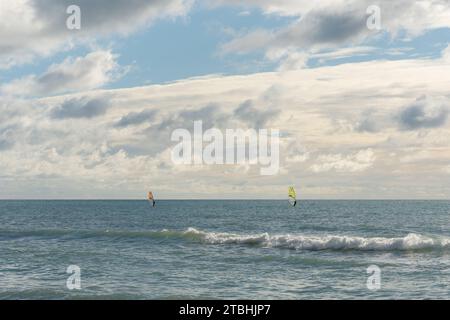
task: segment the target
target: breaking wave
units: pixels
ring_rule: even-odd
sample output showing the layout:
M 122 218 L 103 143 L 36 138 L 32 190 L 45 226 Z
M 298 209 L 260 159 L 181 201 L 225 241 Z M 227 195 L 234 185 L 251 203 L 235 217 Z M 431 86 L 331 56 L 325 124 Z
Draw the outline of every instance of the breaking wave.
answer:
M 450 238 L 444 237 L 434 237 L 411 233 L 403 237 L 365 237 L 338 235 L 309 235 L 287 234 L 271 235 L 267 233 L 255 234 L 241 234 L 218 232 L 209 232 L 191 228 L 184 231 L 167 230 L 155 231 L 106 230 L 66 230 L 62 229 L 52 230 L 0 230 L 0 240 L 5 240 L 13 238 L 33 237 L 44 238 L 73 239 L 99 238 L 114 239 L 146 238 L 153 239 L 178 239 L 214 245 L 229 244 L 302 250 L 350 250 L 373 251 L 416 250 L 445 250 L 450 249 Z
M 373 251 L 408 250 L 419 250 L 450 249 L 450 238 L 434 238 L 417 234 L 411 233 L 403 237 L 394 238 L 374 237 L 365 237 L 345 236 L 331 235 L 317 236 L 295 235 L 286 234 L 284 235 L 270 235 L 266 233 L 254 235 L 242 235 L 227 233 L 204 232 L 194 228 L 190 228 L 183 232 L 185 236 L 194 238 L 200 241 L 211 244 L 242 244 L 291 249 L 300 250 L 350 250 Z

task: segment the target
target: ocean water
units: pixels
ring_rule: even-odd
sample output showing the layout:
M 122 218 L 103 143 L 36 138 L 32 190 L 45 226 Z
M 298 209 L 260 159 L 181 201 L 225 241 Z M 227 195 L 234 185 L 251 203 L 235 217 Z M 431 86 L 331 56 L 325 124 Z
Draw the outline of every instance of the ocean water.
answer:
M 157 201 L 157 208 L 151 208 L 146 201 L 0 201 L 0 299 L 446 299 L 450 298 L 450 201 L 301 201 L 296 208 L 289 207 L 287 201 Z M 66 270 L 72 264 L 81 269 L 81 289 L 69 290 L 66 284 L 69 275 Z M 379 290 L 369 290 L 367 267 L 377 265 L 381 273 Z

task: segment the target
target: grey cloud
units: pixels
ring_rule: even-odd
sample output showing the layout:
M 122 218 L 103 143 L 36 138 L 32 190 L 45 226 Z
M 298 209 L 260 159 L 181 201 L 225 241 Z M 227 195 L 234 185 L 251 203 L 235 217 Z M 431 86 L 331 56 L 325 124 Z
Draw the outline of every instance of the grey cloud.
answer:
M 427 100 L 423 99 L 418 99 L 416 103 L 402 110 L 398 117 L 399 124 L 401 129 L 408 130 L 414 130 L 424 128 L 437 128 L 442 126 L 446 124 L 449 114 L 449 108 L 441 106 L 435 107 L 428 105 Z
M 269 120 L 277 116 L 281 112 L 277 109 L 273 110 L 260 110 L 254 106 L 253 102 L 249 100 L 242 104 L 232 112 L 226 112 L 218 105 L 213 103 L 197 109 L 191 110 L 183 110 L 175 114 L 171 114 L 166 116 L 158 123 L 153 124 L 140 132 L 140 138 L 139 138 L 125 146 L 119 146 L 129 153 L 134 155 L 149 154 L 154 155 L 164 150 L 171 145 L 170 137 L 173 131 L 180 128 L 184 129 L 193 130 L 194 121 L 201 120 L 203 125 L 203 131 L 212 128 L 232 128 L 236 127 L 234 120 L 239 120 L 246 123 L 247 127 L 258 129 L 264 127 Z M 266 94 L 275 95 L 273 90 Z
M 370 6 L 375 5 L 381 9 L 381 30 L 394 38 L 406 37 L 413 38 L 429 30 L 450 26 L 448 23 L 442 23 L 439 15 L 446 16 L 450 11 L 449 1 L 445 0 L 427 0 L 422 2 L 406 0 L 379 0 L 375 2 L 368 0 L 342 0 L 322 2 L 308 1 L 264 1 L 238 1 L 230 0 L 234 5 L 257 7 L 261 9 L 266 13 L 274 14 L 284 17 L 299 17 L 296 21 L 277 29 L 255 29 L 238 36 L 222 46 L 222 52 L 230 54 L 243 54 L 260 50 L 265 51 L 268 58 L 272 60 L 281 59 L 283 51 L 290 52 L 297 52 L 316 53 L 326 49 L 331 49 L 363 43 L 380 34 L 379 30 L 370 30 L 367 25 L 368 18 L 372 15 L 366 11 Z M 215 0 L 215 2 L 224 5 L 230 2 L 223 0 Z M 301 59 L 294 59 L 301 63 Z
M 70 91 L 71 88 L 88 89 L 97 87 L 108 81 L 108 72 L 110 72 L 116 67 L 114 57 L 110 52 L 105 51 L 91 52 L 86 57 L 78 58 L 75 63 L 67 65 L 61 64 L 58 69 L 50 70 L 36 79 L 36 84 L 38 87 L 38 93 L 56 93 Z M 91 76 L 93 78 L 105 78 L 100 81 L 96 81 L 92 85 L 88 86 L 82 84 L 92 82 Z M 100 72 L 95 72 L 100 69 L 104 69 Z
M 43 144 L 49 141 L 52 141 L 56 137 L 59 139 L 65 139 L 69 134 L 69 133 L 62 130 L 55 129 L 33 128 L 26 134 L 25 141 L 27 143 L 30 145 L 38 145 Z M 67 140 L 66 140 L 66 144 L 63 145 L 67 147 L 69 144 Z
M 277 34 L 276 41 L 277 45 L 286 46 L 294 44 L 301 46 L 305 45 L 336 44 L 344 43 L 359 37 L 363 34 L 367 34 L 368 30 L 366 26 L 366 21 L 367 17 L 364 10 L 359 11 L 341 12 L 318 12 L 309 14 L 305 17 L 287 29 Z
M 12 141 L 0 138 L 0 151 L 11 149 L 14 145 L 14 142 Z
M 356 128 L 356 131 L 361 132 L 375 133 L 378 132 L 378 128 L 376 122 L 372 119 L 366 118 L 359 122 Z
M 275 108 L 264 108 L 266 109 L 257 108 L 252 100 L 248 100 L 240 104 L 232 113 L 224 112 L 219 105 L 213 104 L 208 105 L 199 109 L 179 112 L 177 115 L 169 117 L 159 124 L 158 129 L 162 129 L 167 128 L 171 129 L 192 127 L 194 121 L 198 120 L 202 120 L 204 130 L 212 127 L 223 128 L 232 126 L 231 122 L 233 119 L 237 119 L 246 123 L 250 128 L 254 128 L 256 129 L 264 127 L 269 121 L 277 116 L 280 112 L 280 110 Z
M 364 112 L 360 120 L 356 125 L 355 129 L 357 132 L 364 133 L 375 133 L 379 131 L 379 128 L 376 120 L 372 110 L 371 110 Z
M 215 105 L 216 104 L 212 104 L 197 110 L 187 111 L 181 111 L 177 117 L 177 123 L 182 123 L 187 125 L 192 122 L 196 120 L 202 120 L 204 128 L 218 127 L 222 127 L 226 125 L 226 123 L 230 118 L 229 114 L 224 113 L 219 106 Z
M 102 50 L 89 53 L 85 56 L 74 59 L 68 58 L 59 64 L 53 64 L 46 72 L 39 76 L 33 75 L 17 79 L 9 83 L 0 86 L 0 91 L 8 95 L 31 96 L 36 96 L 49 95 L 77 91 L 93 89 L 101 86 L 116 78 L 120 73 L 121 69 L 116 62 L 116 56 L 109 51 L 100 51 Z
M 136 134 L 136 138 L 125 145 L 116 146 L 116 148 L 124 150 L 131 155 L 155 155 L 169 147 L 172 143 L 170 139 L 173 131 L 177 129 L 185 129 L 193 131 L 194 121 L 201 120 L 203 124 L 203 131 L 213 127 L 220 128 L 224 128 L 228 127 L 232 118 L 232 114 L 224 112 L 217 104 L 210 104 L 200 108 L 192 110 L 183 110 L 174 114 L 169 114 L 162 118 L 159 122 L 151 124 L 150 126 Z
M 77 118 L 93 118 L 105 114 L 109 106 L 109 100 L 102 98 L 96 98 L 91 100 L 81 99 L 73 99 L 65 101 L 62 105 L 53 109 L 51 113 L 52 118 L 56 119 Z
M 134 112 L 130 113 L 125 116 L 124 116 L 116 123 L 115 123 L 114 127 L 119 128 L 124 128 L 130 126 L 143 124 L 144 123 L 152 120 L 156 114 L 158 112 L 155 110 L 145 110 L 141 112 Z
M 55 71 L 57 72 L 50 72 L 45 74 L 37 79 L 37 81 L 43 90 L 41 91 L 46 91 L 50 89 L 50 91 L 54 91 L 53 90 L 52 88 L 57 87 L 61 85 L 61 83 L 65 83 L 74 79 L 68 79 L 68 77 L 67 73 L 64 73 L 60 71 Z
M 345 11 L 341 9 L 337 10 L 333 7 L 326 9 L 312 11 L 307 14 L 288 26 L 275 31 L 264 30 L 260 30 L 253 32 L 231 41 L 223 46 L 224 52 L 233 53 L 246 53 L 254 50 L 263 49 L 276 49 L 291 48 L 306 49 L 327 47 L 331 47 L 361 41 L 372 32 L 366 27 L 367 16 L 365 6 L 357 6 L 357 8 Z
M 159 123 L 151 126 L 146 131 L 166 131 L 164 130 L 172 131 L 179 128 L 193 128 L 193 121 L 201 120 L 203 124 L 203 128 L 206 129 L 213 127 L 217 127 L 221 128 L 226 127 L 227 123 L 230 119 L 230 114 L 224 113 L 218 105 L 210 104 L 206 106 L 198 109 L 192 110 L 184 110 L 176 114 L 167 116 Z
M 0 129 L 0 151 L 2 151 L 10 149 L 15 145 L 14 137 L 14 133 L 19 129 L 18 125 L 10 125 Z
M 246 122 L 253 126 L 256 130 L 264 127 L 267 123 L 269 121 L 279 115 L 280 111 L 279 109 L 274 109 L 260 110 L 254 106 L 253 100 L 247 100 L 240 105 L 234 112 L 234 116 L 241 120 Z
M 108 33 L 118 31 L 128 31 L 134 28 L 136 24 L 143 23 L 149 18 L 156 18 L 159 11 L 163 15 L 171 10 L 175 1 L 159 0 L 98 0 L 94 1 L 90 0 L 34 0 L 30 2 L 38 15 L 50 22 L 48 27 L 51 32 L 66 32 L 65 28 L 67 16 L 66 9 L 71 5 L 76 5 L 81 8 L 82 16 L 82 27 L 81 32 L 98 31 Z

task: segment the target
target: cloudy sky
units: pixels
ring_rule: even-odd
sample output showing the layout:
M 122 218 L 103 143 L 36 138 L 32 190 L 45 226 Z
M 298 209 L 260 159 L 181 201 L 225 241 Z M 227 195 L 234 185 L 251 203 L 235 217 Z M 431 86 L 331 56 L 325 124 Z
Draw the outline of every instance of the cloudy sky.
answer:
M 353 198 L 450 198 L 450 0 L 358 0 L 246 0 L 0 0 L 0 198 L 102 198 L 106 199 L 141 198 L 151 189 L 158 198 L 286 198 L 287 185 L 296 185 L 301 197 L 330 199 Z M 171 133 L 178 128 L 192 129 L 194 120 L 203 120 L 204 127 L 229 128 L 273 128 L 281 131 L 280 170 L 276 176 L 261 176 L 258 165 L 176 165 L 171 160 Z M 74 4 L 81 8 L 81 30 L 71 30 L 66 27 L 67 8 Z M 372 10 L 374 5 L 380 7 L 380 28 L 369 28 Z

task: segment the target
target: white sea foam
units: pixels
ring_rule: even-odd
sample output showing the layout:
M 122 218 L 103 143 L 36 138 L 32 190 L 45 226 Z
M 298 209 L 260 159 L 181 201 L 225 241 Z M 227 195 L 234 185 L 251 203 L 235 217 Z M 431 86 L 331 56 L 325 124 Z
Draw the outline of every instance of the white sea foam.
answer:
M 220 232 L 212 232 L 204 231 L 193 228 L 189 228 L 184 231 L 171 230 L 165 229 L 158 231 L 103 230 L 95 230 L 75 231 L 58 229 L 52 230 L 0 230 L 0 235 L 7 237 L 47 237 L 56 238 L 68 236 L 86 238 L 97 237 L 120 238 L 154 238 L 183 239 L 209 244 L 232 244 L 302 250 L 359 250 L 363 251 L 378 250 L 390 251 L 399 250 L 450 250 L 450 238 L 439 236 L 428 236 L 411 233 L 403 237 L 365 237 L 342 235 L 331 235 L 277 234 L 271 235 L 267 233 L 253 234 L 240 234 Z
M 450 249 L 450 238 L 441 237 L 437 238 L 411 233 L 403 237 L 390 238 L 380 237 L 366 237 L 331 235 L 318 236 L 285 234 L 283 235 L 270 235 L 266 233 L 251 235 L 243 235 L 228 233 L 221 233 L 201 231 L 194 228 L 189 228 L 182 233 L 188 237 L 196 239 L 209 244 L 243 244 L 292 249 L 301 250 L 364 250 L 368 251 L 375 250 L 411 250 L 434 249 Z

